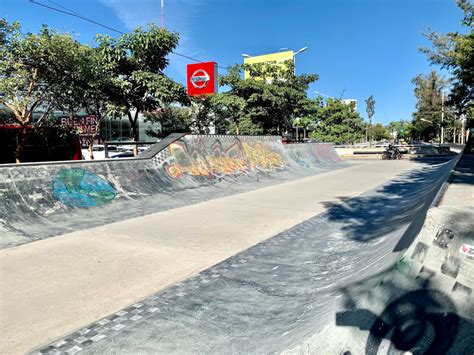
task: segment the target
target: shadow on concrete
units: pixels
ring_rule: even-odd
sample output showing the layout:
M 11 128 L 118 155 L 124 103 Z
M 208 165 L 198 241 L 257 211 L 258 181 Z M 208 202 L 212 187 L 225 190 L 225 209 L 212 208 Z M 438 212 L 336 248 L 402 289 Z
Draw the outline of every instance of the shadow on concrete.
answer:
M 401 175 L 385 185 L 377 189 L 372 193 L 349 199 L 345 197 L 340 197 L 338 202 L 326 202 L 327 216 L 330 221 L 344 223 L 343 230 L 346 238 L 362 242 L 367 242 L 374 239 L 382 237 L 403 225 L 408 226 L 393 251 L 401 251 L 407 248 L 421 229 L 427 211 L 442 185 L 448 177 L 453 165 L 453 160 L 438 160 L 437 164 L 433 160 L 423 161 L 422 168 Z
M 360 293 L 360 288 L 366 288 L 368 283 L 363 287 L 362 283 L 343 289 L 346 310 L 336 314 L 336 325 L 354 327 L 369 332 L 365 346 L 365 354 L 369 355 L 381 353 L 395 354 L 401 351 L 416 354 L 470 354 L 474 349 L 474 322 L 470 319 L 460 316 L 452 299 L 442 291 L 430 288 L 430 283 L 428 279 L 417 278 L 418 288 L 413 290 L 401 288 L 399 283 L 393 280 L 384 280 L 373 288 Z M 389 300 L 385 308 L 379 316 L 370 310 L 363 308 L 357 308 L 355 299 L 360 299 L 361 296 L 373 304 L 380 302 L 380 298 Z

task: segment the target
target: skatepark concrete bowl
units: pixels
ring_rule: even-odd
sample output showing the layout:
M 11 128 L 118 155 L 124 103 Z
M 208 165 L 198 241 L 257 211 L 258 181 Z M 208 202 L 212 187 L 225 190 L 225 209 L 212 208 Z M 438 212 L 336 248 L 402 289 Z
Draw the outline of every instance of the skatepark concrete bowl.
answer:
M 309 144 L 285 150 L 279 137 L 217 136 L 173 134 L 153 146 L 135 159 L 77 162 L 60 162 L 40 164 L 5 165 L 0 167 L 0 215 L 1 247 L 8 247 L 81 229 L 144 215 L 155 212 L 254 189 L 273 184 L 307 176 L 343 166 L 342 162 L 330 144 Z
M 328 346 L 339 342 L 329 334 L 336 333 L 329 325 L 336 319 L 348 330 L 352 313 L 381 314 L 380 319 L 389 319 L 397 307 L 411 302 L 415 293 L 392 303 L 378 302 L 376 308 L 364 313 L 364 304 L 356 286 L 363 283 L 366 290 L 377 286 L 395 266 L 401 268 L 400 259 L 409 249 L 422 228 L 426 215 L 458 161 L 459 156 L 452 159 L 436 159 L 419 162 L 370 162 L 370 166 L 389 171 L 397 163 L 406 168 L 380 184 L 368 180 L 362 194 L 343 192 L 347 186 L 337 184 L 331 188 L 339 190 L 338 198 L 323 201 L 325 209 L 318 213 L 308 203 L 293 207 L 293 213 L 305 213 L 300 222 L 224 258 L 172 283 L 137 298 L 115 311 L 97 316 L 97 308 L 88 322 L 84 321 L 57 336 L 50 330 L 26 348 L 40 354 L 75 352 L 99 354 L 108 353 L 268 353 L 284 352 L 304 353 L 312 346 L 310 353 L 327 354 L 342 353 L 339 348 Z M 350 185 L 359 170 L 369 169 L 369 165 L 350 166 L 339 159 L 330 145 L 296 145 L 285 147 L 275 137 L 253 137 L 173 136 L 142 159 L 104 162 L 31 166 L 37 170 L 15 170 L 13 166 L 1 171 L 3 193 L 8 195 L 11 211 L 2 227 L 12 236 L 6 246 L 47 238 L 67 232 L 227 196 L 220 205 L 240 203 L 262 191 L 277 193 L 277 184 L 293 187 L 306 185 L 322 194 L 331 180 Z M 457 316 L 451 323 L 462 336 L 469 335 L 469 317 Z M 441 313 L 434 303 L 445 298 L 434 291 L 426 291 L 421 295 L 431 302 L 429 306 L 435 314 Z M 380 348 L 381 339 L 389 336 L 373 330 L 369 349 Z M 109 233 L 136 225 L 119 222 L 112 228 L 105 226 Z M 404 348 L 412 343 L 401 331 L 397 346 Z M 325 335 L 327 350 L 314 344 L 323 344 L 321 337 L 307 343 L 316 334 Z M 44 243 L 46 256 L 50 250 L 58 250 L 58 245 Z M 342 298 L 350 312 L 338 309 L 337 304 Z M 327 179 L 314 180 L 312 176 L 326 171 Z M 29 226 L 16 222 L 12 212 L 16 212 Z M 326 181 L 327 186 L 310 186 L 312 181 Z M 219 245 L 213 241 L 206 253 L 210 254 Z M 266 201 L 252 202 L 263 210 Z M 128 243 L 142 232 L 127 235 Z M 38 186 L 33 181 L 35 175 L 40 177 Z M 154 236 L 152 242 L 155 249 L 159 247 Z M 470 350 L 467 342 L 461 351 Z M 447 311 L 455 313 L 456 304 Z M 31 190 L 40 195 L 31 198 Z M 62 239 L 58 237 L 38 243 Z M 337 176 L 335 169 L 344 169 Z M 27 187 L 21 190 L 21 181 Z M 449 299 L 444 305 L 451 306 Z

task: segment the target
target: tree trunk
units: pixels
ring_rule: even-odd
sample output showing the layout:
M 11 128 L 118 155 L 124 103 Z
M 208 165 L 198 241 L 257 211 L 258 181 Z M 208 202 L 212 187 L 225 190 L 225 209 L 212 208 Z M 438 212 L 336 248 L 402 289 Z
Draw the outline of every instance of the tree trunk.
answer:
M 94 160 L 93 149 L 94 142 L 96 137 L 97 137 L 100 132 L 100 127 L 102 116 L 99 110 L 98 109 L 95 115 L 97 119 L 96 127 L 95 128 L 94 132 L 90 138 L 90 139 L 88 143 L 88 147 L 89 155 L 91 160 Z
M 137 121 L 139 111 L 137 107 L 134 115 L 133 117 L 130 111 L 128 112 L 128 116 L 131 126 L 132 131 L 133 141 L 137 142 L 139 139 L 139 133 L 137 127 Z M 133 155 L 136 156 L 138 155 L 138 145 L 134 144 L 132 149 Z
M 369 120 L 370 124 L 369 122 L 369 147 L 373 146 L 372 145 L 372 121 L 370 116 Z
M 25 122 L 24 124 L 21 125 L 21 128 L 18 135 L 18 142 L 17 146 L 15 150 L 15 162 L 18 164 L 22 162 L 23 158 L 23 154 L 27 144 L 28 138 L 27 130 L 27 126 Z

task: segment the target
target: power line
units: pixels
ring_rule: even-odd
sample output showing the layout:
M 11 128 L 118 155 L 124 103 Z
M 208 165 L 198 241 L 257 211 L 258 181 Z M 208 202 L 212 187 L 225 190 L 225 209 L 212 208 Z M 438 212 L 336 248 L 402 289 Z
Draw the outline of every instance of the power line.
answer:
M 47 0 L 53 4 L 60 7 L 60 8 L 55 7 L 51 6 L 38 2 L 35 0 L 28 0 L 32 3 L 57 12 L 78 18 L 85 21 L 92 23 L 96 25 L 107 29 L 120 34 L 124 34 L 126 33 L 116 29 L 84 16 L 74 11 L 60 5 L 51 0 Z M 171 51 L 170 53 L 174 54 L 181 57 L 191 60 L 195 62 L 202 63 L 203 61 L 186 55 Z M 222 69 L 227 70 L 228 68 L 218 65 L 218 68 Z

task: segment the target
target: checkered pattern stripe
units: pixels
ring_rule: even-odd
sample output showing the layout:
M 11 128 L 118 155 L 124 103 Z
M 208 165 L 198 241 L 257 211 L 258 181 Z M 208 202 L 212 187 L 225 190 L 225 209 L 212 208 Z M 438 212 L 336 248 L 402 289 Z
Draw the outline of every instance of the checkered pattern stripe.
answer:
M 159 310 L 154 305 L 153 300 L 146 303 L 136 303 L 97 322 L 92 324 L 56 341 L 48 346 L 33 352 L 34 355 L 46 354 L 50 355 L 57 354 L 74 354 L 82 350 L 89 345 L 93 343 L 114 335 L 118 333 L 127 326 Z
M 161 166 L 164 162 L 169 156 L 170 155 L 169 150 L 167 147 L 166 149 L 165 149 L 161 151 L 152 158 L 152 161 L 155 166 Z

